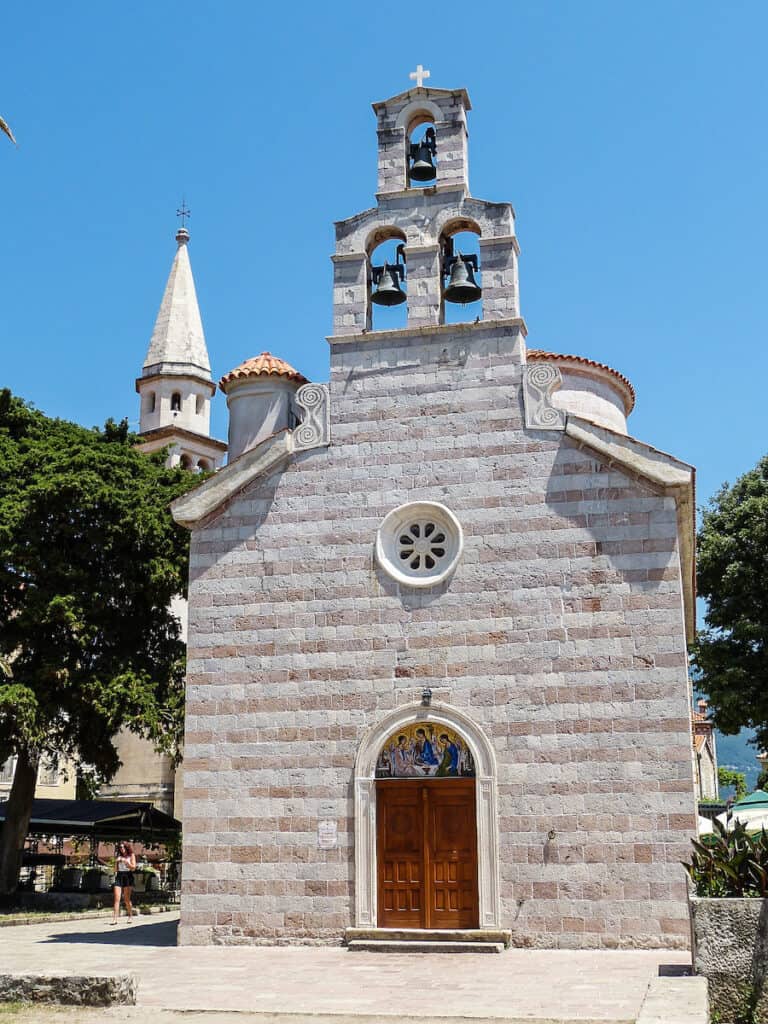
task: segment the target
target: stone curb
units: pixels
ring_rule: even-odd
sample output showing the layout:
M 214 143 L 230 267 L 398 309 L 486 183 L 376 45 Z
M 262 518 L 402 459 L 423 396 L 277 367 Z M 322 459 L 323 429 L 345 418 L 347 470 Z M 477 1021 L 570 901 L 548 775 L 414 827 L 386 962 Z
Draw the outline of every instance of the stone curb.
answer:
M 128 974 L 112 975 L 78 975 L 0 974 L 0 1002 L 47 1003 L 82 1006 L 101 1007 L 116 1005 L 136 1005 L 137 977 Z
M 253 1022 L 257 1024 L 377 1024 L 404 1020 L 401 1013 L 358 1014 L 347 1011 L 338 1012 L 284 1011 L 257 1011 L 246 1009 L 188 1009 L 151 1007 L 160 1024 L 164 1015 L 189 1017 L 202 1016 L 209 1018 L 216 1024 L 222 1024 L 230 1017 L 235 1021 Z M 419 1024 L 638 1024 L 634 1019 L 626 1018 L 543 1017 L 477 1016 L 458 1015 L 454 1016 L 430 1016 L 419 1016 Z
M 646 992 L 636 1024 L 708 1024 L 709 1020 L 708 993 L 707 982 L 704 977 L 657 977 L 652 979 Z
M 52 913 L 17 918 L 12 920 L 0 920 L 0 928 L 28 925 L 99 919 L 105 919 L 111 916 L 111 909 L 102 910 L 66 913 Z M 144 908 L 134 907 L 135 916 L 149 916 L 166 913 L 178 913 L 178 906 L 172 907 Z

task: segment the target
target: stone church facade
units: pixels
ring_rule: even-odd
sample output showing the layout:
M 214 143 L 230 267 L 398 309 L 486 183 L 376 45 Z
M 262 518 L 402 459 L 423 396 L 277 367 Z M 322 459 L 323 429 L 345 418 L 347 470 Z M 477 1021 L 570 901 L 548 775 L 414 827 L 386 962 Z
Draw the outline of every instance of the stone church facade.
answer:
M 693 469 L 626 434 L 635 392 L 622 374 L 585 358 L 528 348 L 518 295 L 518 248 L 511 205 L 471 198 L 467 173 L 467 93 L 419 87 L 376 105 L 379 175 L 376 207 L 336 224 L 330 384 L 314 384 L 268 353 L 247 361 L 222 380 L 230 409 L 229 464 L 174 504 L 174 516 L 191 530 L 181 943 L 330 943 L 463 929 L 540 947 L 683 947 L 689 939 L 683 860 L 696 823 L 686 636 L 693 628 Z M 477 320 L 446 323 L 446 288 L 457 280 L 453 237 L 462 232 L 475 236 L 482 307 Z M 387 241 L 399 246 L 405 277 L 389 283 L 407 293 L 407 322 L 395 329 L 378 330 L 371 311 L 387 274 L 372 270 L 374 248 Z M 412 178 L 411 134 L 427 123 L 434 129 L 436 178 L 422 187 Z

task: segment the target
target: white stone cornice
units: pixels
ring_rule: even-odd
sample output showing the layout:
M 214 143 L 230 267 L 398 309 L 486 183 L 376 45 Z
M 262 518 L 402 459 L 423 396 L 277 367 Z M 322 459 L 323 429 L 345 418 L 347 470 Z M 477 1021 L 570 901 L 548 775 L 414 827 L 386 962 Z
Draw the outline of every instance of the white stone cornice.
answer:
M 304 414 L 301 422 L 292 430 L 282 430 L 266 438 L 245 452 L 213 476 L 171 503 L 171 514 L 179 524 L 191 529 L 256 479 L 270 472 L 293 454 L 330 445 L 329 387 L 323 384 L 307 383 L 296 392 L 296 404 Z
M 458 182 L 448 182 L 421 187 L 416 190 L 412 187 L 388 192 L 377 192 L 375 196 L 379 208 L 387 206 L 388 202 L 405 198 L 413 199 L 416 191 L 421 195 L 427 196 L 451 193 L 461 193 L 467 200 L 472 198 L 466 185 Z
M 261 442 L 194 489 L 171 502 L 171 514 L 179 524 L 190 529 L 213 512 L 256 478 L 268 472 L 291 454 L 290 431 L 284 430 Z
M 695 607 L 696 591 L 695 568 L 695 468 L 634 438 L 615 432 L 569 414 L 563 432 L 579 445 L 595 453 L 608 465 L 615 465 L 621 470 L 645 480 L 663 492 L 675 498 L 677 513 L 677 528 L 686 635 L 688 642 L 692 642 L 695 635 Z
M 441 246 L 437 241 L 432 243 L 424 244 L 411 244 L 407 243 L 405 247 L 406 256 L 410 254 L 429 253 L 433 253 L 440 250 Z
M 468 332 L 488 331 L 506 328 L 518 328 L 524 338 L 527 334 L 527 327 L 523 318 L 516 317 L 491 320 L 482 320 L 475 322 L 430 325 L 386 331 L 382 330 L 372 330 L 346 335 L 337 335 L 327 336 L 326 340 L 331 344 L 346 344 L 364 342 L 374 342 L 380 338 L 393 339 Z
M 365 253 L 359 252 L 351 252 L 349 253 L 336 253 L 331 255 L 332 262 L 337 263 L 358 261 L 357 262 L 367 259 Z
M 665 489 L 691 485 L 693 468 L 689 465 L 644 443 L 569 414 L 564 428 L 566 434 L 581 445 L 587 446 L 595 452 L 601 454 L 607 463 L 615 463 L 626 468 Z
M 520 246 L 516 235 L 501 235 L 497 236 L 483 236 L 478 239 L 481 249 L 496 245 L 511 246 L 517 255 L 520 256 Z

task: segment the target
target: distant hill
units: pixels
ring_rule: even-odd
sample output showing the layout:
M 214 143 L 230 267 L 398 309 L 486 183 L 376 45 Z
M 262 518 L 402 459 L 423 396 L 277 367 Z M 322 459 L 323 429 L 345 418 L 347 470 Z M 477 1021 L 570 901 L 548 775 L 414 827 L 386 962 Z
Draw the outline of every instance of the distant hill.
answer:
M 721 767 L 729 767 L 745 773 L 749 791 L 754 790 L 760 770 L 756 758 L 757 748 L 749 744 L 749 740 L 754 736 L 753 731 L 744 729 L 738 735 L 726 736 L 716 732 L 716 739 L 718 763 Z

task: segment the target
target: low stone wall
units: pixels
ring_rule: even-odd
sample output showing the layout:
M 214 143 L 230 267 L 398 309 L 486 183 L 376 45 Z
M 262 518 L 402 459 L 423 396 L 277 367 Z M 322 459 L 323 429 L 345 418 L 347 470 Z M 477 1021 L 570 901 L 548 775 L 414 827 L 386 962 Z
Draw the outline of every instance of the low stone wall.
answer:
M 111 892 L 95 893 L 47 891 L 49 892 L 17 893 L 17 903 L 22 909 L 59 911 L 76 910 L 84 908 L 96 908 L 110 906 L 114 900 Z
M 746 1014 L 750 1009 L 756 1021 L 768 1021 L 768 899 L 717 899 L 691 896 L 690 901 L 694 972 L 708 978 L 711 1009 L 719 1014 L 723 1022 L 733 1021 L 739 1013 Z
M 11 974 L 0 974 L 0 1002 L 18 1002 L 51 1003 L 86 1006 L 136 1005 L 137 982 L 135 976 L 126 974 L 106 976 L 83 975 L 57 976 L 53 975 Z

